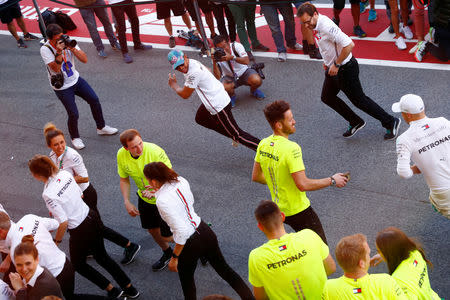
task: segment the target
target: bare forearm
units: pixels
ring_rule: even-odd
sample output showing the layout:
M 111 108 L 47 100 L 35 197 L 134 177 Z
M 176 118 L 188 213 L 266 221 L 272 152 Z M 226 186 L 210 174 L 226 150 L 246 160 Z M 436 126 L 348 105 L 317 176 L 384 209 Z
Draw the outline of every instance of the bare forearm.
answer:
M 75 56 L 77 59 L 84 63 L 87 63 L 88 59 L 86 53 L 84 51 L 74 48 L 70 50 Z
M 120 189 L 125 203 L 129 202 L 130 186 L 130 184 L 129 179 L 127 179 L 121 178 L 120 183 Z
M 67 229 L 68 225 L 68 221 L 66 221 L 62 223 L 61 222 L 56 232 L 55 236 L 55 240 L 57 241 L 61 241 Z
M 331 185 L 331 179 L 329 176 L 328 178 L 316 179 L 309 179 L 309 178 L 303 182 L 302 183 L 301 185 L 297 184 L 297 187 L 302 191 L 313 191 L 321 189 L 327 187 Z
M 235 57 L 234 60 L 238 63 L 242 64 L 247 65 L 250 63 L 248 56 L 244 56 L 246 57 Z

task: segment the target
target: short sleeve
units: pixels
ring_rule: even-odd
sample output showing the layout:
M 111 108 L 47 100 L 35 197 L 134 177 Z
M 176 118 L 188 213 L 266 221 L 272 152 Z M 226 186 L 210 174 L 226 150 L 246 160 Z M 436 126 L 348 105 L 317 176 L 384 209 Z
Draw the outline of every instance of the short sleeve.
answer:
M 188 87 L 193 89 L 197 88 L 198 85 L 200 81 L 201 75 L 201 74 L 200 70 L 196 70 L 186 75 L 184 85 Z
M 48 195 L 43 194 L 43 198 L 49 211 L 52 215 L 58 222 L 60 224 L 66 221 L 68 221 L 68 218 L 64 210 L 57 201 L 54 200 L 47 196 Z
M 40 220 L 41 222 L 48 231 L 52 231 L 56 230 L 59 226 L 59 224 L 57 220 L 49 218 L 40 218 Z
M 260 153 L 259 155 L 260 151 L 259 152 L 260 148 L 261 143 L 260 143 L 257 148 L 257 149 L 254 160 L 255 162 L 260 163 Z
M 331 26 L 329 30 L 330 35 L 333 37 L 336 44 L 341 46 L 343 48 L 351 44 L 352 42 L 351 38 L 344 33 L 342 31 L 338 26 Z
M 71 158 L 71 159 L 73 163 L 73 173 L 76 175 L 84 177 L 88 177 L 88 173 L 82 158 L 78 153 L 74 153 Z
M 255 250 L 254 250 L 250 252 L 248 262 L 248 266 L 249 272 L 248 270 L 249 276 L 249 282 L 255 287 L 262 287 L 263 285 L 263 283 L 259 280 L 257 272 L 257 263 L 255 260 L 255 255 L 256 257 Z
M 55 56 L 48 47 L 44 45 L 40 49 L 40 53 L 43 60 L 46 65 L 47 65 L 50 63 L 55 61 Z
M 247 57 L 248 55 L 246 51 L 245 50 L 245 49 L 241 43 L 235 42 L 234 41 L 235 49 L 236 51 L 240 58 L 241 57 Z
M 121 162 L 121 157 L 123 154 L 121 153 L 123 148 L 121 148 L 117 153 L 117 169 L 118 175 L 122 178 L 128 178 L 129 176 L 123 167 L 122 163 Z
M 290 149 L 288 154 L 286 158 L 286 162 L 288 166 L 290 174 L 297 172 L 302 171 L 305 169 L 302 157 L 302 153 L 301 148 L 298 144 L 294 144 L 296 145 Z
M 158 150 L 158 159 L 154 161 L 159 161 L 164 163 L 167 167 L 172 168 L 171 162 L 170 161 L 167 155 L 163 149 L 161 147 L 157 146 L 156 146 Z

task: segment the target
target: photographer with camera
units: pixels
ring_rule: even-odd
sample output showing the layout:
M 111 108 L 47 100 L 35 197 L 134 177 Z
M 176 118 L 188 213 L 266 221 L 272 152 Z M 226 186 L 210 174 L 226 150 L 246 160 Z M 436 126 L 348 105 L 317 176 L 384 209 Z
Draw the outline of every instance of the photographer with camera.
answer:
M 232 107 L 234 107 L 236 100 L 235 89 L 242 85 L 246 85 L 250 87 L 250 92 L 256 99 L 261 100 L 265 98 L 264 93 L 257 88 L 261 86 L 264 76 L 261 70 L 264 66 L 262 63 L 255 64 L 251 67 L 248 66 L 250 62 L 249 58 L 242 44 L 236 42 L 230 43 L 226 36 L 218 35 L 213 40 L 215 51 L 212 57 L 213 63 L 213 75 L 222 82 L 226 90 L 230 96 Z
M 91 87 L 79 74 L 75 67 L 75 57 L 83 63 L 87 63 L 87 54 L 77 46 L 77 42 L 68 36 L 63 34 L 62 28 L 56 24 L 47 25 L 46 34 L 49 40 L 41 47 L 40 53 L 46 66 L 50 82 L 58 98 L 64 106 L 68 114 L 68 128 L 74 148 L 78 150 L 83 149 L 85 146 L 79 135 L 78 128 L 78 109 L 75 102 L 75 95 L 84 99 L 90 106 L 92 114 L 97 126 L 97 134 L 102 135 L 114 135 L 118 130 L 105 124 L 102 111 L 101 105 L 97 96 Z

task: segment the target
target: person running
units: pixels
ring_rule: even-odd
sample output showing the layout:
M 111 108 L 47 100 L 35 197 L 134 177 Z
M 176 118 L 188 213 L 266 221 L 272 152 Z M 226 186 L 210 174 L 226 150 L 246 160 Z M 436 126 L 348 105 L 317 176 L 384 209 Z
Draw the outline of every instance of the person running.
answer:
M 423 249 L 419 244 L 409 237 L 401 230 L 395 227 L 388 227 L 377 233 L 376 244 L 378 253 L 371 259 L 373 267 L 377 265 L 382 261 L 385 261 L 388 267 L 389 274 L 393 277 L 402 288 L 406 296 L 410 299 L 428 299 L 441 300 L 438 294 L 432 290 L 428 275 L 427 264 L 433 266 L 427 258 Z
M 226 91 L 223 85 L 203 64 L 196 60 L 190 59 L 180 50 L 171 50 L 168 55 L 168 60 L 174 69 L 184 74 L 185 81 L 183 88 L 178 85 L 175 74 L 169 74 L 168 84 L 181 98 L 187 99 L 196 91 L 202 103 L 197 111 L 195 119 L 196 123 L 204 127 L 215 131 L 223 135 L 233 139 L 233 145 L 237 145 L 238 142 L 255 151 L 260 140 L 241 129 L 237 124 L 232 114 L 230 97 Z
M 386 300 L 408 300 L 401 288 L 397 283 L 394 278 L 387 274 L 368 274 L 368 270 L 371 262 L 370 253 L 370 248 L 367 243 L 367 239 L 365 235 L 361 234 L 356 234 L 351 236 L 346 236 L 339 241 L 336 247 L 335 253 L 338 263 L 344 271 L 344 275 L 338 278 L 327 280 L 324 287 L 321 300 L 350 300 L 354 299 L 377 300 L 381 299 Z
M 76 182 L 79 186 L 83 193 L 83 200 L 90 208 L 94 210 L 100 215 L 97 205 L 97 193 L 89 179 L 89 176 L 81 155 L 75 150 L 67 146 L 63 132 L 57 128 L 53 123 L 47 123 L 44 128 L 44 134 L 47 145 L 51 150 L 49 156 L 55 165 L 59 167 L 59 169 L 65 170 L 72 174 Z M 142 246 L 135 243 L 133 243 L 128 239 L 109 227 L 104 226 L 103 237 L 123 248 L 124 248 L 124 256 L 120 263 L 127 265 L 132 262 Z
M 58 221 L 59 225 L 55 235 L 55 242 L 58 246 L 62 241 L 64 235 L 67 229 L 70 235 L 69 244 L 70 257 L 76 271 L 102 289 L 107 291 L 109 298 L 116 299 L 122 296 L 134 299 L 138 297 L 139 293 L 131 283 L 130 279 L 120 267 L 107 253 L 104 245 L 103 234 L 103 224 L 98 213 L 87 206 L 82 199 L 82 192 L 72 175 L 67 171 L 58 169 L 49 157 L 42 155 L 36 155 L 29 161 L 28 165 L 32 175 L 35 179 L 44 183 L 44 189 L 42 195 L 47 208 L 54 218 Z M 98 264 L 108 271 L 117 282 L 122 289 L 114 287 L 111 282 L 95 269 L 86 263 L 87 254 L 93 254 L 94 258 Z
M 323 85 L 321 98 L 323 102 L 338 113 L 349 122 L 348 130 L 344 132 L 343 136 L 347 138 L 351 137 L 366 125 L 365 121 L 352 111 L 350 107 L 341 99 L 337 95 L 341 89 L 355 106 L 381 122 L 382 126 L 386 129 L 385 140 L 391 140 L 396 138 L 401 120 L 390 115 L 364 93 L 359 78 L 359 66 L 357 61 L 351 53 L 354 45 L 351 39 L 345 34 L 325 15 L 319 14 L 315 6 L 310 3 L 305 3 L 300 6 L 297 15 L 308 28 L 315 30 L 319 49 L 324 59 L 325 79 Z
M 296 133 L 295 122 L 289 103 L 279 100 L 267 105 L 264 110 L 265 116 L 273 131 L 272 135 L 264 139 L 259 143 L 254 162 L 252 174 L 252 181 L 267 185 L 270 191 L 272 197 L 272 201 L 277 204 L 286 217 L 284 223 L 288 224 L 296 231 L 308 228 L 317 233 L 325 243 L 327 243 L 325 234 L 319 218 L 311 206 L 305 192 L 317 190 L 330 186 L 344 187 L 349 179 L 342 173 L 337 173 L 329 177 L 318 179 L 311 179 L 306 176 L 305 167 L 303 163 L 301 147 L 296 143 L 289 140 L 289 135 Z
M 258 227 L 267 236 L 268 242 L 250 252 L 249 259 L 249 282 L 253 285 L 253 289 L 256 300 L 271 299 L 320 299 L 327 276 L 335 272 L 336 266 L 334 261 L 329 252 L 329 248 L 315 232 L 305 229 L 295 233 L 286 233 L 283 223 L 285 216 L 274 202 L 267 200 L 260 202 L 254 213 Z
M 215 270 L 238 294 L 243 299 L 254 299 L 250 290 L 239 275 L 228 265 L 223 256 L 219 247 L 217 238 L 215 234 L 211 229 L 196 213 L 193 206 L 194 200 L 188 181 L 179 175 L 165 164 L 161 162 L 154 162 L 147 164 L 144 168 L 144 174 L 156 199 L 156 205 L 160 214 L 163 219 L 169 226 L 174 236 L 175 245 L 169 265 L 169 269 L 174 272 L 178 272 L 185 299 L 196 300 L 196 289 L 195 285 L 194 274 L 199 257 L 205 256 Z
M 139 132 L 135 129 L 128 129 L 120 134 L 120 141 L 123 147 L 120 148 L 117 153 L 117 168 L 120 179 L 120 188 L 123 198 L 125 207 L 128 213 L 132 217 L 139 216 L 142 228 L 147 229 L 149 233 L 162 250 L 163 254 L 159 260 L 155 262 L 152 266 L 153 271 L 158 271 L 164 269 L 169 262 L 172 254 L 172 250 L 168 243 L 172 241 L 172 234 L 169 227 L 162 219 L 155 205 L 156 200 L 149 191 L 149 184 L 143 173 L 144 166 L 149 163 L 159 161 L 165 163 L 168 167 L 172 166 L 170 161 L 164 150 L 155 144 L 144 142 Z M 137 192 L 138 200 L 138 209 L 130 200 L 130 176 L 139 190 Z

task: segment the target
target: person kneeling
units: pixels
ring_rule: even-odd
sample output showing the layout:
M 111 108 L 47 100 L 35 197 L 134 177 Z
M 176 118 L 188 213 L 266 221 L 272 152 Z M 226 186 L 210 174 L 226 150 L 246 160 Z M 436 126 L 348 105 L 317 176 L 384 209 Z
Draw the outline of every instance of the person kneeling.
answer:
M 242 44 L 236 42 L 230 43 L 226 36 L 219 35 L 214 38 L 213 41 L 215 48 L 215 54 L 211 56 L 213 60 L 213 70 L 214 76 L 222 82 L 231 99 L 232 107 L 234 107 L 236 100 L 235 89 L 242 85 L 250 86 L 250 92 L 256 99 L 261 100 L 265 98 L 264 93 L 258 89 L 262 83 L 262 78 L 255 69 L 248 66 L 250 62 L 249 58 Z

